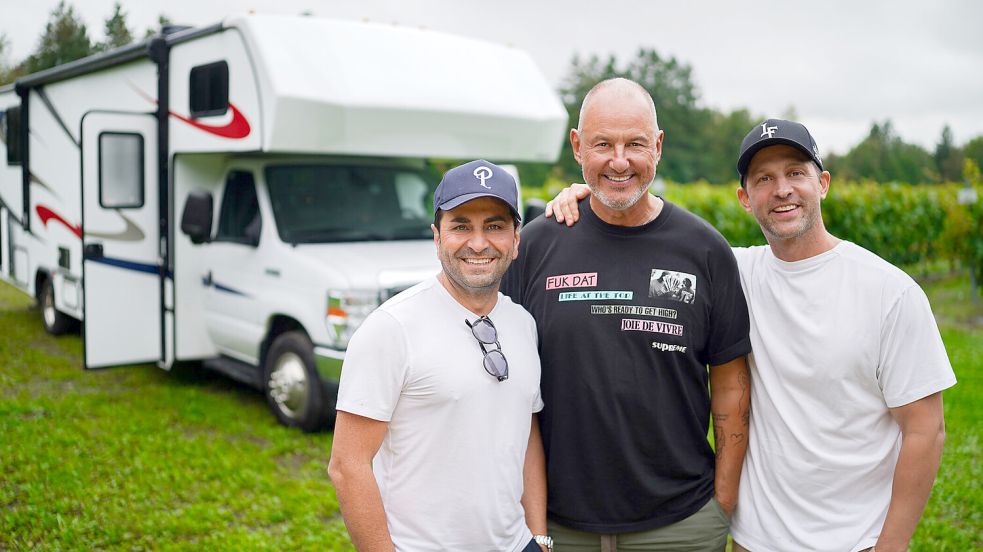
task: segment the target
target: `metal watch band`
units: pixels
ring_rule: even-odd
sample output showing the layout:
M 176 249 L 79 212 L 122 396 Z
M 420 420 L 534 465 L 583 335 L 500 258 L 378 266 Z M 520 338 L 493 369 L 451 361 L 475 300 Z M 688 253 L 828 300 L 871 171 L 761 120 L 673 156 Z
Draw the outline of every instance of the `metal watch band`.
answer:
M 550 536 L 544 535 L 533 535 L 533 538 L 536 543 L 540 545 L 546 546 L 548 552 L 553 552 L 553 540 Z

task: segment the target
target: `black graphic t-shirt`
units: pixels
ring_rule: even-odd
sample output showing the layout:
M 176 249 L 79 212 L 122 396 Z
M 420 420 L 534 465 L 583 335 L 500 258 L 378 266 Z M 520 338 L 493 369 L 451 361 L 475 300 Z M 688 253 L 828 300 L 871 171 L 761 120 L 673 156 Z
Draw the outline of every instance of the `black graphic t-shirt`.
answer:
M 549 518 L 572 528 L 597 533 L 620 533 L 653 529 L 682 520 L 699 510 L 713 495 L 714 456 L 707 439 L 710 409 L 707 366 L 725 363 L 750 352 L 748 312 L 733 254 L 725 239 L 704 220 L 667 201 L 658 218 L 641 227 L 621 227 L 604 223 L 584 200 L 580 203 L 581 222 L 570 228 L 541 217 L 522 230 L 519 256 L 502 281 L 502 291 L 527 309 L 536 319 L 540 342 L 544 409 L 539 416 L 547 459 Z

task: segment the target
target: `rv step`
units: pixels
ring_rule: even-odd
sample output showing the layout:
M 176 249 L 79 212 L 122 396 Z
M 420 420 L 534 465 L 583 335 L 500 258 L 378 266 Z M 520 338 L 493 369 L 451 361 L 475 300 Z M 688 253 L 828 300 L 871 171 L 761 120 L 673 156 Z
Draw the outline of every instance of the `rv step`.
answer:
M 203 365 L 207 368 L 218 372 L 262 391 L 263 385 L 262 376 L 258 367 L 246 363 L 225 356 L 203 361 Z

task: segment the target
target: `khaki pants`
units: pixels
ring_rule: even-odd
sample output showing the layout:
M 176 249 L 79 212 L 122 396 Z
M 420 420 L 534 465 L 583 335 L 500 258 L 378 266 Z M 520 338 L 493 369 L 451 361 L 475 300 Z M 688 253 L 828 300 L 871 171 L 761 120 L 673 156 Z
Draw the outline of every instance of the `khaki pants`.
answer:
M 550 521 L 548 525 L 549 534 L 553 537 L 555 552 L 653 552 L 659 551 L 672 552 L 723 552 L 726 547 L 730 521 L 715 498 L 711 498 L 699 511 L 685 519 L 670 525 L 653 530 L 613 535 L 603 535 L 575 530 Z

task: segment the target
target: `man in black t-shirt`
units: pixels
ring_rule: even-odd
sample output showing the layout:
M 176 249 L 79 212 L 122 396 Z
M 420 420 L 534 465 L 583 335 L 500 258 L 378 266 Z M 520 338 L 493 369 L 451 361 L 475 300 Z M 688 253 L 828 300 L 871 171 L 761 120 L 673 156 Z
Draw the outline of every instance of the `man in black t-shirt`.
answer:
M 578 128 L 570 131 L 573 150 L 593 195 L 580 205 L 581 223 L 570 229 L 539 218 L 522 230 L 521 253 L 502 282 L 502 291 L 529 310 L 537 321 L 542 365 L 542 393 L 546 405 L 539 419 L 547 458 L 549 528 L 558 550 L 617 550 L 619 544 L 635 550 L 725 550 L 729 514 L 733 511 L 748 434 L 750 391 L 745 355 L 750 352 L 748 314 L 733 255 L 725 239 L 704 220 L 648 192 L 661 154 L 662 137 L 651 96 L 636 83 L 622 78 L 601 82 L 585 96 Z M 711 409 L 714 415 L 715 455 L 706 438 Z

